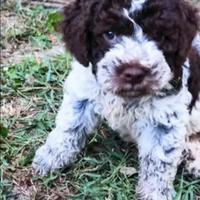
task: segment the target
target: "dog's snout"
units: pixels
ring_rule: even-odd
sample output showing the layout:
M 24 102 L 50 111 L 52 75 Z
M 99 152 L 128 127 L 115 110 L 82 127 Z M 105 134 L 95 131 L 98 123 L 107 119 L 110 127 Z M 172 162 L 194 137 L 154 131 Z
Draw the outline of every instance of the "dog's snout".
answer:
M 114 77 L 113 81 L 115 84 L 116 88 L 115 93 L 121 96 L 138 96 L 146 94 L 150 92 L 150 86 L 149 84 L 152 76 L 151 75 L 151 69 L 137 62 L 131 62 L 129 63 L 124 63 L 117 67 L 119 68 L 116 69 L 116 73 Z
M 122 74 L 122 78 L 127 82 L 134 83 L 136 83 L 134 84 L 142 82 L 146 75 L 146 72 L 142 69 L 138 68 L 138 69 L 131 68 L 127 68 L 127 70 L 126 68 Z
M 131 65 L 124 67 L 122 71 L 121 69 L 120 77 L 124 80 L 124 82 L 132 84 L 137 84 L 141 83 L 148 74 L 149 72 L 149 70 L 140 65 Z

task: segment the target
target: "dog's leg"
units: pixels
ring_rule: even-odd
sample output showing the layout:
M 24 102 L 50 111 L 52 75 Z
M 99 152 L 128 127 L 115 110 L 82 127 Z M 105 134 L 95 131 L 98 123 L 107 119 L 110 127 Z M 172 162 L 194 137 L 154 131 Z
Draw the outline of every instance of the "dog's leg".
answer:
M 170 125 L 170 123 L 166 125 L 162 124 L 155 125 L 150 128 L 150 127 L 142 132 L 138 140 L 140 162 L 139 181 L 137 189 L 137 199 L 148 200 L 171 200 L 175 194 L 173 187 L 173 181 L 174 181 L 178 166 L 181 160 L 181 156 L 184 149 L 185 141 L 185 137 L 186 131 L 184 127 L 180 123 L 180 126 L 175 122 L 176 125 Z
M 186 143 L 186 153 L 184 159 L 186 173 L 191 175 L 197 178 L 200 178 L 200 96 L 199 94 L 199 99 L 194 106 L 191 113 L 190 112 L 190 116 L 187 132 L 188 135 Z M 200 44 L 199 42 L 199 46 L 200 48 Z
M 187 153 L 184 160 L 185 165 L 186 173 L 191 175 L 195 177 L 196 178 L 200 178 L 200 133 L 197 133 L 189 137 L 186 143 L 186 151 Z
M 53 130 L 49 135 L 45 144 L 38 149 L 36 153 L 35 157 L 33 161 L 33 167 L 39 174 L 43 175 L 47 174 L 50 170 L 54 170 L 60 168 L 69 164 L 74 160 L 77 154 L 81 151 L 85 144 L 86 138 L 87 135 L 92 132 L 96 125 L 98 120 L 97 116 L 94 112 L 94 103 L 86 99 L 84 100 L 72 100 L 68 94 L 64 98 L 62 105 L 58 113 L 56 122 L 56 126 Z
M 33 168 L 40 174 L 45 176 L 48 172 L 62 167 L 68 165 L 73 162 L 76 156 L 83 148 L 85 144 L 87 135 L 91 133 L 96 126 L 99 120 L 99 116 L 95 112 L 95 99 L 92 92 L 92 88 L 88 87 L 95 87 L 95 81 L 92 85 L 93 78 L 89 70 L 83 67 L 80 67 L 72 71 L 67 79 L 64 88 L 64 98 L 56 119 L 56 126 L 49 135 L 45 144 L 39 148 L 36 152 L 33 162 Z

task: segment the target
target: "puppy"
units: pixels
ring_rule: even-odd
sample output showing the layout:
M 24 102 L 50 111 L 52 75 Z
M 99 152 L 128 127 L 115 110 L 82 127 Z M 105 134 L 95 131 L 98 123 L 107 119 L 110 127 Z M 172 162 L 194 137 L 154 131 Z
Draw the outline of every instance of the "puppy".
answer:
M 136 142 L 139 152 L 139 179 L 137 189 L 137 199 L 152 200 L 171 200 L 174 194 L 173 183 L 178 166 L 183 159 L 183 152 L 189 152 L 186 162 L 188 172 L 194 172 L 196 177 L 200 176 L 200 142 L 190 137 L 196 133 L 195 137 L 200 138 L 200 104 L 199 100 L 200 86 L 200 40 L 198 32 L 198 10 L 183 0 L 76 0 L 64 8 L 64 19 L 62 24 L 63 38 L 67 48 L 74 57 L 72 64 L 72 69 L 64 85 L 64 98 L 56 119 L 56 126 L 49 135 L 45 144 L 38 149 L 32 165 L 39 174 L 46 175 L 49 171 L 61 168 L 72 163 L 78 154 L 84 148 L 87 136 L 92 133 L 102 119 L 106 119 L 110 127 L 118 132 L 124 140 Z

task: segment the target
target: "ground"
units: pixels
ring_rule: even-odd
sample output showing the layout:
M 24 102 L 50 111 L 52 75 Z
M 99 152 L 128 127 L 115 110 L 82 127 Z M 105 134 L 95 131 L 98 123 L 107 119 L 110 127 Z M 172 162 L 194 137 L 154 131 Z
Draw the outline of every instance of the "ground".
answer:
M 2 39 L 0 44 L 1 50 L 1 107 L 0 152 L 0 199 L 5 200 L 67 200 L 71 199 L 84 200 L 129 200 L 133 198 L 137 181 L 137 171 L 138 167 L 137 158 L 137 151 L 133 145 L 124 143 L 118 138 L 116 133 L 111 130 L 103 124 L 99 127 L 91 138 L 89 138 L 87 147 L 84 152 L 71 167 L 58 172 L 54 172 L 43 178 L 34 174 L 31 167 L 31 163 L 35 151 L 45 140 L 49 132 L 54 126 L 54 121 L 56 113 L 62 99 L 62 84 L 70 69 L 71 56 L 64 51 L 60 35 L 54 31 L 56 22 L 59 21 L 59 17 L 56 13 L 55 7 L 58 8 L 63 4 L 63 0 L 58 1 L 54 0 L 42 2 L 38 1 L 14 1 L 2 0 L 1 17 L 1 21 L 2 25 L 1 34 Z M 175 183 L 177 194 L 176 200 L 191 200 L 200 198 L 200 180 L 195 180 L 184 175 L 184 170 L 180 169 L 179 175 L 177 177 Z M 42 3 L 45 7 L 40 6 Z

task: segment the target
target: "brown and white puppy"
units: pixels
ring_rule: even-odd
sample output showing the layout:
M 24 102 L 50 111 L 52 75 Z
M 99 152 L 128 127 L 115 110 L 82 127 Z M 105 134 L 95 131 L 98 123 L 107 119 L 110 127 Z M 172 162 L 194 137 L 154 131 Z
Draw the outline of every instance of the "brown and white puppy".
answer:
M 67 48 L 74 57 L 71 71 L 64 85 L 64 98 L 56 119 L 56 127 L 50 134 L 45 144 L 37 150 L 32 166 L 41 174 L 45 175 L 48 171 L 57 169 L 72 163 L 78 153 L 83 149 L 87 137 L 95 128 L 101 119 L 106 119 L 110 127 L 118 131 L 125 140 L 136 142 L 138 146 L 140 167 L 139 174 L 139 181 L 137 189 L 137 198 L 148 200 L 171 200 L 174 194 L 173 183 L 178 166 L 182 160 L 182 153 L 190 148 L 190 153 L 194 152 L 194 144 L 189 136 L 200 132 L 200 110 L 198 96 L 200 92 L 200 39 L 198 33 L 198 10 L 182 0 L 76 0 L 64 9 L 64 20 L 62 24 L 63 38 Z M 187 165 L 190 172 L 195 171 L 195 175 L 199 176 L 200 165 L 195 164 L 190 160 Z

